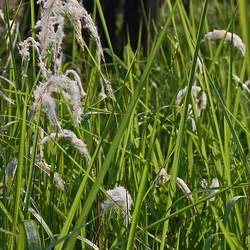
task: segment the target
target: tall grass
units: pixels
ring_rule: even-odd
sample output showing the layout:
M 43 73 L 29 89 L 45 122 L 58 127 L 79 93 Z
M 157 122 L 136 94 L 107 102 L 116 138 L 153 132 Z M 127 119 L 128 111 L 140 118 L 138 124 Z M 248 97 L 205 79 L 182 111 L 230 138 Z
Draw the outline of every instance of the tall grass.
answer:
M 110 40 L 109 28 L 106 23 L 100 0 L 94 0 L 94 16 L 99 15 L 108 44 L 105 50 L 110 56 L 106 63 L 99 64 L 96 50 L 95 37 L 77 45 L 78 30 L 74 19 L 67 15 L 61 72 L 73 69 L 79 74 L 85 94 L 80 105 L 83 111 L 81 122 L 76 124 L 71 100 L 63 93 L 64 89 L 53 94 L 57 104 L 56 115 L 61 126 L 54 128 L 44 106 L 34 106 L 34 91 L 45 78 L 38 65 L 39 55 L 35 49 L 31 50 L 30 61 L 22 60 L 18 50 L 18 43 L 30 35 L 35 39 L 37 32 L 35 24 L 39 17 L 35 15 L 34 1 L 30 0 L 25 6 L 30 9 L 31 19 L 16 27 L 7 7 L 2 25 L 3 31 L 0 49 L 1 56 L 0 67 L 0 215 L 0 249 L 198 249 L 247 249 L 249 245 L 249 158 L 250 140 L 249 105 L 250 97 L 249 76 L 249 17 L 246 10 L 250 7 L 247 1 L 212 1 L 191 1 L 188 15 L 181 1 L 166 1 L 162 8 L 158 24 L 147 21 L 152 30 L 146 43 L 139 40 L 137 50 L 133 51 L 129 44 L 124 48 L 123 59 L 117 56 Z M 66 131 L 72 131 L 77 139 L 85 142 L 88 156 L 84 156 Z M 247 48 L 245 53 L 237 49 L 232 33 L 239 35 Z M 209 39 L 204 35 L 216 29 L 226 31 L 217 39 Z M 104 84 L 111 82 L 114 94 L 109 96 Z M 200 111 L 199 106 L 202 95 L 207 97 L 205 108 Z M 53 66 L 53 55 L 48 54 L 45 67 Z M 44 144 L 42 139 L 53 134 L 55 138 Z M 123 207 L 132 195 L 133 207 Z M 177 102 L 176 98 L 184 93 L 183 99 Z M 130 210 L 129 223 L 123 223 L 126 219 Z M 18 24 L 18 15 L 14 15 L 14 21 Z M 141 47 L 147 43 L 147 50 Z M 116 190 L 128 190 L 121 193 Z

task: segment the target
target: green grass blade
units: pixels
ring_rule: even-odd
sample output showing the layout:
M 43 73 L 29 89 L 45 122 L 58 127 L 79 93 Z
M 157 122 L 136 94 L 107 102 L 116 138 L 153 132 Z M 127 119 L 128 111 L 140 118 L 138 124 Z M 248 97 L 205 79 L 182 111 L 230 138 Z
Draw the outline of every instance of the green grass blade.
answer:
M 82 213 L 79 218 L 75 226 L 76 228 L 85 221 L 94 201 L 99 189 L 108 170 L 110 164 L 116 151 L 125 130 L 133 113 L 135 107 L 138 101 L 141 92 L 143 88 L 148 75 L 150 71 L 156 55 L 161 45 L 167 31 L 171 16 L 176 8 L 174 8 L 167 20 L 158 37 L 154 47 L 149 57 L 141 78 L 140 82 L 135 90 L 134 94 L 129 104 L 126 112 L 116 133 L 107 155 L 104 162 L 99 174 L 94 184 L 82 209 Z M 68 242 L 66 248 L 69 249 L 73 249 L 75 243 L 76 237 L 76 233 L 74 233 L 71 238 Z
M 138 223 L 141 207 L 144 196 L 145 189 L 148 176 L 149 166 L 149 165 L 150 164 L 146 163 L 143 169 L 143 171 L 137 196 L 136 198 L 134 211 L 132 217 L 132 223 L 130 228 L 128 240 L 126 249 L 129 250 L 135 249 L 134 248 L 134 243 L 136 231 L 136 228 Z M 153 148 L 155 141 L 155 132 L 157 123 L 157 119 L 155 119 L 154 127 L 153 128 L 153 132 L 151 136 L 148 152 L 147 158 L 150 159 Z
M 26 241 L 28 249 L 29 250 L 42 250 L 41 240 L 40 239 L 38 227 L 35 221 L 31 220 L 26 220 L 23 222 L 26 235 Z
M 185 127 L 187 116 L 188 106 L 190 99 L 191 95 L 191 91 L 194 79 L 195 72 L 198 55 L 200 47 L 200 43 L 201 43 L 203 27 L 207 9 L 208 1 L 209 0 L 206 0 L 204 4 L 199 26 L 197 38 L 195 49 L 192 62 L 192 67 L 189 75 L 188 84 L 188 89 L 181 115 L 180 125 L 179 126 L 174 153 L 174 157 L 172 166 L 170 174 L 171 174 L 171 186 L 170 193 L 168 199 L 168 204 L 166 209 L 167 213 L 167 215 L 170 214 L 172 203 L 173 198 L 174 198 L 176 187 L 176 178 L 178 173 L 180 157 L 181 157 L 181 152 L 183 137 L 185 131 Z M 168 229 L 168 222 L 167 220 L 164 224 L 162 235 L 161 245 L 160 249 L 162 250 L 166 247 L 165 246 L 166 237 Z
M 21 202 L 22 190 L 22 180 L 24 165 L 25 152 L 26 132 L 26 123 L 27 103 L 27 94 L 26 96 L 22 114 L 21 127 L 21 131 L 19 149 L 18 163 L 17 170 L 16 182 L 15 193 L 15 204 L 13 216 L 13 222 L 12 233 L 16 233 L 17 230 L 18 218 Z M 14 245 L 13 238 L 12 239 L 11 249 L 13 249 Z

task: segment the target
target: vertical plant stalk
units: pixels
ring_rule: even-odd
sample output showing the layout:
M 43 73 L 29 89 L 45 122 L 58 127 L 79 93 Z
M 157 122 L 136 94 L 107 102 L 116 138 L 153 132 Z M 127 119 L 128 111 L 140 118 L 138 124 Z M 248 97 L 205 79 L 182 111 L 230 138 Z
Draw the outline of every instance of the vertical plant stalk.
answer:
M 27 187 L 26 195 L 25 200 L 25 204 L 24 215 L 27 220 L 28 218 L 28 212 L 30 204 L 30 199 L 31 197 L 33 180 L 35 164 L 37 148 L 38 137 L 39 133 L 39 129 L 38 122 L 35 126 L 35 132 L 34 141 L 32 147 L 31 160 L 29 168 L 28 182 Z M 37 115 L 37 121 L 39 121 L 40 113 L 40 108 Z
M 31 34 L 34 39 L 36 35 L 35 28 L 35 6 L 34 1 L 36 0 L 30 0 L 30 6 L 31 22 L 31 30 L 32 30 Z M 32 59 L 33 75 L 33 81 L 35 81 L 36 75 L 36 64 L 35 49 L 36 48 L 32 47 Z
M 171 212 L 172 201 L 176 191 L 176 179 L 178 172 L 179 166 L 179 162 L 181 155 L 181 147 L 183 139 L 186 121 L 187 117 L 188 109 L 188 105 L 190 100 L 193 81 L 194 79 L 196 66 L 199 50 L 202 37 L 202 32 L 205 20 L 205 18 L 207 10 L 208 0 L 206 0 L 203 9 L 199 25 L 197 39 L 193 58 L 191 71 L 190 72 L 188 83 L 188 89 L 181 115 L 181 118 L 178 133 L 175 148 L 173 163 L 172 168 L 170 173 L 171 177 L 170 184 L 170 192 L 168 198 L 167 207 L 166 212 L 167 210 L 166 217 L 167 215 L 168 217 Z M 164 227 L 163 229 L 160 250 L 164 250 L 165 246 L 166 237 L 168 230 L 169 219 L 164 222 Z
M 227 243 L 231 250 L 236 250 L 240 246 L 236 246 L 233 241 L 229 231 L 227 229 L 223 223 L 219 215 L 217 214 L 216 209 L 212 204 L 211 206 L 212 212 L 215 219 L 217 221 L 220 228 L 224 236 Z
M 246 51 L 245 56 L 247 63 L 247 69 L 249 79 L 250 77 L 250 36 L 249 23 L 250 21 L 248 3 L 247 5 L 247 0 L 238 0 L 239 11 L 240 17 L 240 21 L 242 29 L 243 35 L 243 39 L 246 46 Z
M 224 141 L 225 163 L 225 172 L 227 176 L 227 181 L 229 185 L 231 185 L 231 181 L 230 164 L 230 141 L 231 137 L 230 128 L 225 117 L 224 118 Z M 232 100 L 231 94 L 232 84 L 233 56 L 232 50 L 233 44 L 233 36 L 231 36 L 230 47 L 230 58 L 229 67 L 228 80 L 226 96 L 226 106 L 229 111 L 231 111 L 231 98 Z M 233 27 L 233 20 L 232 22 L 232 29 Z
M 249 10 L 247 2 L 247 0 L 238 0 L 239 11 L 240 17 L 240 21 L 242 29 L 243 35 L 243 39 L 246 45 L 246 52 L 245 56 L 247 65 L 248 78 L 250 78 L 250 35 L 249 24 L 250 20 L 249 15 Z M 248 233 L 248 227 L 250 219 L 250 185 L 248 185 L 248 189 L 247 194 L 247 205 L 244 218 L 243 237 L 243 243 L 246 248 L 247 242 L 247 237 L 249 240 Z M 248 177 L 249 179 L 249 173 L 248 169 L 249 167 L 248 165 L 246 166 L 247 170 Z M 248 184 L 249 184 L 250 181 L 248 179 Z
M 26 124 L 27 104 L 28 97 L 27 92 L 25 98 L 21 122 L 21 132 L 20 139 L 19 154 L 18 159 L 17 174 L 16 179 L 15 196 L 14 211 L 13 222 L 12 233 L 15 234 L 17 230 L 18 216 L 20 207 L 20 203 L 22 192 L 22 177 L 24 165 L 25 144 L 26 132 Z M 11 245 L 10 249 L 14 249 L 14 236 L 12 236 L 11 241 Z
M 101 21 L 104 31 L 104 33 L 106 37 L 109 48 L 111 51 L 113 59 L 114 57 L 114 52 L 113 48 L 109 34 L 105 19 L 101 5 L 99 0 L 95 0 L 100 17 Z
M 12 74 L 15 91 L 16 104 L 16 116 L 18 116 L 18 118 L 21 114 L 21 112 L 18 98 L 16 86 L 17 72 L 16 62 L 14 50 L 13 41 L 11 33 L 11 28 L 9 12 L 9 5 L 7 0 L 4 0 L 5 11 L 6 13 L 5 20 L 7 24 L 7 39 L 9 39 L 9 47 L 11 58 L 10 73 L 12 70 L 13 74 Z
M 90 191 L 86 201 L 85 202 L 80 215 L 74 228 L 74 229 L 78 229 L 80 225 L 84 224 L 92 206 L 95 200 L 100 187 L 107 172 L 111 163 L 115 153 L 119 145 L 131 117 L 133 113 L 139 98 L 140 94 L 143 89 L 145 82 L 153 64 L 155 57 L 161 46 L 167 32 L 170 21 L 175 9 L 176 5 L 175 3 L 173 10 L 170 13 L 166 22 L 161 31 L 151 52 L 139 83 L 137 86 L 129 104 L 126 112 L 117 131 L 109 150 L 107 155 L 101 168 L 98 176 Z M 75 242 L 78 234 L 79 230 L 73 232 L 71 237 L 68 242 L 65 249 L 74 249 Z
M 133 250 L 134 248 L 134 243 L 136 231 L 137 226 L 139 218 L 141 207 L 143 201 L 145 188 L 148 175 L 149 168 L 149 164 L 148 163 L 152 153 L 155 141 L 155 137 L 156 127 L 158 119 L 158 117 L 156 117 L 154 124 L 154 128 L 152 129 L 153 133 L 152 133 L 149 145 L 148 155 L 146 163 L 144 167 L 143 172 L 141 179 L 137 196 L 135 204 L 135 208 L 132 217 L 132 224 L 130 228 L 127 246 L 126 249 L 129 250 Z

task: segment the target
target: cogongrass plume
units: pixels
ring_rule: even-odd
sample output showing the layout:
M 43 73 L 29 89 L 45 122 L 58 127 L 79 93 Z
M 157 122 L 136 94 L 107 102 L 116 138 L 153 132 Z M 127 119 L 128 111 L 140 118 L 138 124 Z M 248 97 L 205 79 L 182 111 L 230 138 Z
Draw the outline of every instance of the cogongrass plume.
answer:
M 196 106 L 197 116 L 200 117 L 203 110 L 204 111 L 206 109 L 207 105 L 207 96 L 205 92 L 203 91 L 202 91 L 201 87 L 200 87 L 195 84 L 192 86 L 191 93 L 193 97 Z M 187 93 L 187 86 L 186 86 L 178 92 L 176 99 L 176 108 L 178 114 L 182 108 L 183 102 Z M 187 119 L 191 121 L 192 127 L 192 131 L 195 132 L 196 130 L 196 124 L 193 115 L 192 106 L 190 103 L 188 106 L 188 115 Z
M 245 81 L 243 84 L 242 82 L 242 87 L 244 91 L 246 91 L 249 95 L 250 93 L 250 88 L 249 90 L 250 80 Z
M 50 121 L 55 127 L 60 128 L 59 121 L 57 117 L 56 106 L 56 102 L 52 94 L 59 93 L 63 93 L 66 99 L 71 103 L 72 107 L 72 111 L 74 122 L 79 125 L 82 113 L 81 103 L 81 99 L 84 97 L 85 93 L 82 88 L 80 78 L 75 71 L 71 70 L 65 72 L 68 74 L 74 72 L 73 76 L 76 79 L 72 80 L 66 75 L 53 75 L 45 82 L 40 84 L 36 89 L 34 93 L 35 101 L 34 106 L 36 107 L 40 102 L 47 111 L 47 115 Z
M 169 176 L 164 168 L 161 168 L 158 174 L 157 175 L 156 179 L 158 183 L 166 183 L 170 180 L 170 176 Z
M 203 66 L 203 62 L 201 58 L 199 56 L 197 59 L 197 62 L 200 74 L 203 75 L 204 71 Z M 197 75 L 197 70 L 196 73 Z
M 104 58 L 103 51 L 99 35 L 97 29 L 97 28 L 91 17 L 83 6 L 79 4 L 80 3 L 76 0 L 67 0 L 65 4 L 65 9 L 66 13 L 68 13 L 74 23 L 74 24 L 76 28 L 77 39 L 79 43 L 83 48 L 84 46 L 84 42 L 82 32 L 82 28 L 87 29 L 90 34 L 94 40 L 96 44 L 97 50 L 98 60 L 102 59 L 104 62 Z
M 83 155 L 89 163 L 90 158 L 89 153 L 87 149 L 87 147 L 85 143 L 75 135 L 75 133 L 70 130 L 64 129 L 62 129 L 62 130 L 58 132 L 54 132 L 44 137 L 41 141 L 41 145 L 45 144 L 51 141 L 53 141 L 60 138 L 63 138 L 67 140 Z
M 67 0 L 65 4 L 65 12 L 69 15 L 75 26 L 76 32 L 76 37 L 78 42 L 82 49 L 84 49 L 84 45 L 85 43 L 83 39 L 82 28 L 87 30 L 92 38 L 94 39 L 96 46 L 96 50 L 99 66 L 99 71 L 100 69 L 100 65 L 101 59 L 104 63 L 106 61 L 105 60 L 101 43 L 97 28 L 93 20 L 84 7 L 76 0 Z M 109 97 L 113 99 L 115 99 L 110 81 L 104 78 L 102 80 L 104 81 L 105 87 Z M 101 81 L 101 83 L 101 89 L 103 86 Z M 103 96 L 103 94 L 101 91 L 101 95 Z M 100 90 L 103 91 L 103 89 Z
M 206 189 L 208 185 L 207 180 L 203 178 L 202 180 L 201 178 L 200 185 L 202 189 Z
M 59 173 L 55 172 L 53 174 L 53 183 L 54 183 L 56 187 L 62 191 L 66 190 L 65 189 L 65 183 L 63 179 L 61 177 Z M 44 161 L 45 160 L 39 159 L 41 160 L 37 160 L 36 165 L 38 167 L 49 176 L 51 176 L 51 166 Z
M 10 98 L 5 95 L 1 90 L 0 92 L 0 97 L 1 97 L 6 101 L 11 104 L 14 104 L 14 101 Z
M 207 96 L 205 92 L 198 86 L 197 85 L 198 76 L 199 74 L 203 76 L 204 71 L 203 66 L 203 61 L 201 57 L 197 57 L 197 68 L 195 73 L 194 80 L 191 91 L 191 95 L 193 96 L 195 102 L 197 114 L 198 117 L 200 117 L 203 110 L 205 110 L 207 105 Z M 183 102 L 187 94 L 188 87 L 187 86 L 177 92 L 176 100 L 175 105 L 176 103 L 176 109 L 177 113 L 179 113 L 182 107 Z M 187 120 L 191 121 L 192 129 L 193 133 L 197 130 L 195 120 L 193 115 L 192 106 L 190 103 L 188 106 L 188 115 Z
M 65 20 L 64 15 L 64 8 L 62 0 L 40 0 L 37 2 L 42 4 L 41 16 L 36 25 L 36 29 L 40 30 L 37 36 L 40 47 L 40 52 L 42 60 L 46 60 L 48 53 L 52 54 L 53 58 L 53 67 L 51 74 L 58 74 L 60 70 L 61 64 L 61 60 L 62 44 L 64 36 L 64 24 Z M 45 80 L 48 76 L 44 76 Z
M 201 188 L 209 191 L 209 195 L 212 196 L 214 196 L 208 200 L 212 202 L 216 200 L 215 199 L 214 195 L 219 191 L 218 189 L 220 186 L 218 178 L 213 178 L 211 183 L 209 187 L 208 188 L 208 183 L 206 179 L 202 179 L 200 182 L 200 184 Z
M 41 71 L 43 79 L 35 91 L 35 111 L 38 104 L 41 104 L 46 109 L 49 119 L 54 126 L 60 128 L 60 124 L 56 114 L 56 101 L 53 95 L 55 93 L 63 92 L 63 93 L 67 100 L 71 103 L 73 111 L 72 111 L 74 120 L 76 124 L 80 123 L 82 111 L 81 102 L 82 97 L 85 95 L 79 75 L 74 71 L 70 69 L 64 73 L 61 71 L 62 65 L 62 52 L 64 33 L 65 14 L 67 15 L 72 19 L 77 31 L 77 39 L 82 48 L 84 43 L 81 31 L 82 27 L 88 29 L 90 34 L 94 39 L 97 45 L 98 62 L 102 57 L 104 61 L 102 48 L 96 27 L 91 17 L 87 12 L 84 7 L 75 0 L 68 0 L 64 1 L 60 0 L 40 0 L 37 2 L 42 4 L 42 9 L 41 16 L 36 25 L 36 27 L 39 31 L 36 39 L 30 37 L 19 44 L 20 54 L 24 60 L 29 59 L 30 54 L 29 49 L 31 45 L 36 49 L 38 56 L 38 65 Z M 110 83 L 104 79 L 108 93 L 111 94 L 112 90 Z M 48 66 L 47 59 L 52 56 L 52 61 Z M 73 80 L 69 79 L 69 75 L 73 75 Z
M 243 90 L 247 92 L 249 95 L 250 93 L 250 88 L 249 90 L 250 80 L 244 81 L 246 82 L 241 82 L 240 77 L 236 75 L 233 75 L 233 80 L 237 82 L 237 83 L 241 83 L 242 85 Z
M 203 91 L 202 91 L 201 87 L 198 86 L 193 84 L 191 92 L 194 99 L 196 105 L 197 113 L 197 114 L 199 118 L 203 110 L 205 110 L 207 105 L 207 96 L 205 92 Z M 176 100 L 177 111 L 179 111 L 181 107 L 183 101 L 187 93 L 187 86 L 179 91 L 177 95 Z
M 229 32 L 225 30 L 218 30 L 214 29 L 213 31 L 209 32 L 204 36 L 204 40 L 210 40 L 214 41 L 218 40 L 225 39 L 226 42 L 232 42 L 235 48 L 236 48 L 240 51 L 243 56 L 245 55 L 245 45 L 242 40 L 237 34 Z
M 184 180 L 178 177 L 176 179 L 176 184 L 179 188 L 186 196 L 188 200 L 190 203 L 194 203 L 194 201 L 192 193 L 188 186 L 184 181 Z M 168 182 L 170 180 L 171 176 L 167 174 L 167 171 L 163 168 L 161 168 L 161 169 L 157 175 L 156 179 L 158 183 L 162 183 L 164 184 Z M 195 212 L 195 208 L 193 211 Z
M 211 195 L 215 195 L 219 190 L 218 189 L 220 186 L 218 179 L 219 178 L 214 178 L 213 177 L 212 182 L 210 186 L 210 189 L 212 189 L 210 193 Z M 215 201 L 215 197 L 213 197 L 208 200 L 212 202 Z
M 133 202 L 131 195 L 129 193 L 124 187 L 121 186 L 117 187 L 113 188 L 115 189 L 107 190 L 107 194 L 108 194 L 110 198 L 106 200 L 102 203 L 103 214 L 105 214 L 109 209 L 113 207 L 120 208 L 122 211 L 124 218 L 124 225 L 127 226 L 128 226 L 130 213 Z

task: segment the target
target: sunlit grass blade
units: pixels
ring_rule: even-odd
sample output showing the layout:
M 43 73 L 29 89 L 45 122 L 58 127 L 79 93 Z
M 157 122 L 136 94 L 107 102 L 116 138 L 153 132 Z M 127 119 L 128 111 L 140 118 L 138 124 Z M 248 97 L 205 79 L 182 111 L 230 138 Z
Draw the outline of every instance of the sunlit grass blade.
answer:
M 201 41 L 202 38 L 204 22 L 206 14 L 207 9 L 208 1 L 206 0 L 203 6 L 203 10 L 200 21 L 199 26 L 196 44 L 192 62 L 192 66 L 190 72 L 188 81 L 186 98 L 185 99 L 183 108 L 181 114 L 181 118 L 179 127 L 176 141 L 173 161 L 171 170 L 170 175 L 171 173 L 171 184 L 170 193 L 168 198 L 168 202 L 166 210 L 166 215 L 170 214 L 172 204 L 173 200 L 176 190 L 176 178 L 178 173 L 180 157 L 181 157 L 181 146 L 182 144 L 185 127 L 187 116 L 188 106 L 190 99 L 191 95 L 191 91 L 194 79 L 197 60 Z M 169 221 L 167 220 L 164 224 L 162 235 L 161 245 L 160 249 L 162 250 L 166 247 L 165 246 L 166 237 L 168 230 Z
M 167 20 L 157 39 L 148 59 L 147 63 L 143 72 L 140 82 L 134 92 L 134 94 L 127 108 L 127 110 L 116 133 L 107 155 L 104 162 L 100 172 L 93 186 L 83 207 L 82 212 L 77 222 L 75 227 L 78 227 L 81 223 L 85 221 L 101 185 L 111 162 L 122 137 L 124 132 L 133 112 L 136 105 L 138 101 L 139 96 L 144 86 L 146 80 L 149 73 L 155 57 L 160 47 L 168 28 L 169 22 L 172 15 L 174 11 L 174 8 L 170 16 Z M 66 246 L 70 249 L 75 245 L 76 234 L 73 234 L 71 239 L 68 242 Z

